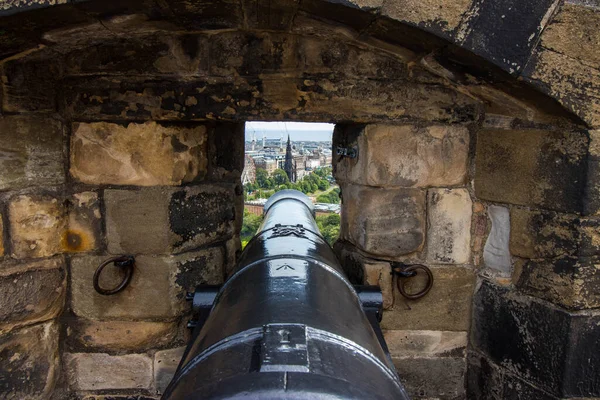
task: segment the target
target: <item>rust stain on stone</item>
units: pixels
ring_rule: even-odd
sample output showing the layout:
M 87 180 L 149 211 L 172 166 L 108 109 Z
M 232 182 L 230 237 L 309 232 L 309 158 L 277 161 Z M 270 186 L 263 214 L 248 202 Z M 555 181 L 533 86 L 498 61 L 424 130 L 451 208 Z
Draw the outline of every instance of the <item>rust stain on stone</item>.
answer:
M 89 235 L 82 231 L 72 230 L 71 229 L 64 232 L 61 238 L 61 247 L 64 251 L 73 252 L 78 252 L 90 250 L 93 246 L 93 240 L 90 240 Z

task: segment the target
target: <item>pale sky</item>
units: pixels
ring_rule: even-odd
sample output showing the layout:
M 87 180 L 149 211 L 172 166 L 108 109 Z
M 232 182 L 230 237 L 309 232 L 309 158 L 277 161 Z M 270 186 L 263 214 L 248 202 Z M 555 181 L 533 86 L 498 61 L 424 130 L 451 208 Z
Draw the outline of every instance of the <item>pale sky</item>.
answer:
M 287 139 L 288 132 L 292 141 L 296 140 L 309 141 L 330 141 L 332 136 L 333 130 L 335 125 L 327 123 L 313 123 L 291 122 L 245 122 L 246 141 L 251 141 L 254 133 L 256 134 L 256 140 L 261 142 L 263 135 L 270 139 L 277 139 L 282 136 Z

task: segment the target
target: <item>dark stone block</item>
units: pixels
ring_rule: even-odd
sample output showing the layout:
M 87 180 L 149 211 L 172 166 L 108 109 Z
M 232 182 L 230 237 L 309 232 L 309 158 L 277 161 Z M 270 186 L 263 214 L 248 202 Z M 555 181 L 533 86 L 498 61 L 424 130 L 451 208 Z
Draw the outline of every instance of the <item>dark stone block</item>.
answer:
M 510 374 L 504 374 L 503 379 L 503 384 L 502 388 L 503 394 L 502 400 L 558 400 L 557 398 L 539 389 L 516 377 Z
M 238 0 L 223 0 L 219 1 L 213 0 L 173 0 L 169 2 L 169 8 L 173 13 L 176 19 L 174 22 L 190 30 L 210 30 L 225 29 L 241 27 L 243 23 L 243 14 L 241 4 Z
M 475 346 L 489 356 L 491 360 L 507 370 L 503 384 L 504 390 L 503 399 L 551 399 L 555 397 L 596 397 L 600 395 L 600 315 L 572 314 L 530 297 L 517 294 L 509 289 L 495 285 L 487 281 L 483 281 L 475 296 L 474 324 L 472 330 L 472 339 Z
M 566 396 L 573 397 L 596 397 L 600 396 L 600 314 L 594 315 L 577 315 L 572 317 L 571 324 L 571 330 L 569 340 L 569 350 L 566 362 L 566 373 L 564 379 L 564 387 L 563 391 Z M 596 283 L 597 287 L 600 286 L 600 283 Z
M 476 353 L 469 353 L 468 356 L 466 383 L 467 395 L 467 400 L 502 400 L 502 373 L 499 368 L 491 363 L 485 358 Z
M 228 178 L 236 182 L 239 181 L 244 165 L 245 146 L 244 123 L 233 123 L 221 122 L 209 130 L 209 174 L 210 178 L 217 180 Z
M 472 6 L 476 16 L 470 21 L 468 29 L 469 33 L 464 41 L 463 45 L 477 54 L 491 61 L 513 75 L 519 75 L 525 66 L 534 48 L 543 29 L 547 14 L 551 12 L 557 0 L 536 0 L 526 1 L 516 0 L 494 1 L 476 0 Z
M 410 358 L 394 359 L 394 364 L 405 388 L 412 399 L 426 399 L 435 398 L 441 400 L 456 400 L 464 398 L 465 388 L 464 382 L 465 374 L 465 358 L 437 357 L 431 358 Z
M 475 295 L 474 304 L 474 322 L 472 328 L 472 341 L 475 346 L 490 357 L 492 361 L 528 381 L 553 393 L 559 394 L 565 374 L 569 335 L 569 315 L 546 304 L 524 296 L 520 296 L 506 288 L 497 286 L 484 280 Z
M 385 17 L 380 17 L 364 32 L 366 34 L 380 40 L 402 46 L 419 53 L 426 52 L 431 52 L 449 45 L 448 41 L 432 33 L 427 32 L 419 27 L 405 24 L 399 22 Z
M 478 197 L 483 199 L 568 212 L 580 212 L 582 208 L 582 196 L 585 186 L 585 157 L 587 152 L 588 140 L 586 136 L 578 132 L 574 133 L 528 129 L 508 130 L 486 129 L 478 132 L 476 155 L 475 191 Z
M 253 29 L 288 30 L 298 9 L 299 0 L 294 0 L 290 1 L 282 0 L 275 1 L 269 0 L 242 0 L 242 5 L 244 10 L 245 20 L 245 27 Z
M 374 21 L 376 17 L 375 13 L 370 13 L 378 10 L 377 9 L 369 8 L 362 9 L 351 2 L 314 0 L 303 0 L 300 5 L 300 9 L 321 19 L 324 15 L 328 19 L 335 22 L 343 24 L 359 32 L 365 29 Z
M 600 160 L 590 157 L 587 163 L 587 182 L 585 192 L 583 198 L 583 214 L 588 215 L 596 214 L 600 213 Z

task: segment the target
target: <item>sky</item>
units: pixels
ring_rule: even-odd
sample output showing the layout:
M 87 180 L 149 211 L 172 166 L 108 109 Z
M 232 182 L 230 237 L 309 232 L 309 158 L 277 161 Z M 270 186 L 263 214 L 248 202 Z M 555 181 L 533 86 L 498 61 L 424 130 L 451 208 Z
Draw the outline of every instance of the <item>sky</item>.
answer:
M 263 135 L 270 139 L 277 139 L 283 136 L 286 141 L 288 132 L 292 141 L 331 141 L 332 133 L 334 128 L 334 124 L 324 123 L 281 122 L 246 122 L 245 127 L 245 135 L 246 141 L 251 141 L 254 133 L 256 134 L 256 140 L 261 142 Z

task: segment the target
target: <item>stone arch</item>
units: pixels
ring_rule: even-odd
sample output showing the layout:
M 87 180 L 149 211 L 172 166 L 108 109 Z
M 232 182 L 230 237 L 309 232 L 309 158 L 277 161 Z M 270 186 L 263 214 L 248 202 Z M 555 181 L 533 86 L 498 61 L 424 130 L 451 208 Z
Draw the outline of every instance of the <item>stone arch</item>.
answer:
M 100 203 L 135 203 L 135 194 L 119 190 L 120 186 L 184 186 L 183 190 L 147 188 L 140 191 L 168 204 L 170 215 L 185 215 L 185 201 L 198 206 L 234 196 L 238 161 L 239 140 L 241 123 L 248 120 L 293 120 L 337 122 L 336 145 L 359 147 L 359 160 L 338 160 L 336 175 L 343 189 L 346 218 L 338 251 L 367 280 L 383 285 L 394 298 L 389 261 L 426 262 L 438 267 L 441 306 L 431 320 L 457 310 L 446 322 L 418 321 L 425 317 L 396 310 L 388 312 L 383 324 L 400 357 L 407 351 L 412 357 L 398 362 L 401 375 L 413 374 L 410 388 L 416 396 L 464 396 L 464 365 L 468 362 L 467 391 L 474 398 L 510 398 L 516 391 L 537 398 L 598 396 L 598 358 L 585 359 L 597 342 L 598 299 L 597 240 L 598 186 L 595 129 L 600 123 L 596 61 L 599 13 L 594 7 L 574 3 L 457 1 L 439 8 L 434 2 L 368 1 L 165 1 L 102 2 L 93 0 L 52 6 L 44 1 L 4 6 L 0 50 L 3 81 L 2 122 L 6 135 L 32 135 L 32 142 L 46 140 L 38 131 L 52 122 L 53 154 L 61 153 L 65 135 L 69 138 L 70 175 L 64 176 L 64 166 L 53 164 L 50 176 L 6 179 L 2 187 L 8 210 L 5 262 L 53 255 L 17 251 L 14 215 L 23 193 L 51 190 L 59 198 L 84 190 L 101 193 Z M 104 140 L 108 131 L 141 140 L 147 129 L 158 129 L 188 150 L 205 146 L 206 166 L 186 163 L 165 176 L 124 180 L 122 176 L 95 178 L 107 172 L 106 166 L 85 165 L 81 150 L 73 143 Z M 194 228 L 170 221 L 168 237 L 161 237 L 139 253 L 179 253 L 204 245 Z M 67 341 L 71 389 L 86 391 L 92 387 L 85 380 L 86 354 L 81 344 Z M 194 221 L 214 228 L 225 240 L 238 222 L 221 228 L 219 221 L 235 217 L 238 199 L 217 210 L 218 221 Z M 121 318 L 127 311 L 78 310 L 71 293 L 66 316 Z M 125 244 L 110 242 L 114 226 L 107 222 L 108 245 L 82 249 L 100 254 L 125 251 Z M 448 386 L 439 386 L 414 371 L 451 370 Z M 414 226 L 393 231 L 388 226 L 409 214 Z M 212 247 L 184 265 L 219 255 Z M 187 284 L 206 277 L 190 277 L 190 268 L 179 267 Z M 58 314 L 53 310 L 28 321 L 49 321 Z M 467 244 L 467 256 L 456 254 L 458 238 Z M 86 263 L 78 259 L 69 262 L 71 275 Z M 449 251 L 430 254 L 433 244 L 449 245 Z M 411 308 L 425 314 L 430 304 L 414 302 Z M 231 258 L 236 246 L 229 241 L 221 249 Z M 394 218 L 383 219 L 379 213 L 389 203 L 399 207 L 385 208 Z M 48 166 L 28 155 L 31 169 Z M 457 302 L 442 300 L 462 292 L 469 294 Z M 401 163 L 428 165 L 415 172 Z M 388 247 L 402 236 L 405 249 Z M 103 229 L 93 225 L 86 234 L 92 237 Z M 106 345 L 111 357 L 124 349 Z M 57 244 L 58 252 L 82 251 Z M 189 240 L 172 242 L 171 231 Z M 471 231 L 455 231 L 467 220 Z M 204 145 L 192 139 L 204 131 Z M 85 332 L 86 323 L 67 326 Z M 472 323 L 469 303 L 475 291 Z M 134 361 L 142 366 L 149 361 L 141 356 Z M 49 391 L 53 381 L 37 391 Z M 589 38 L 575 43 L 573 36 Z M 485 251 L 485 244 L 499 251 Z

